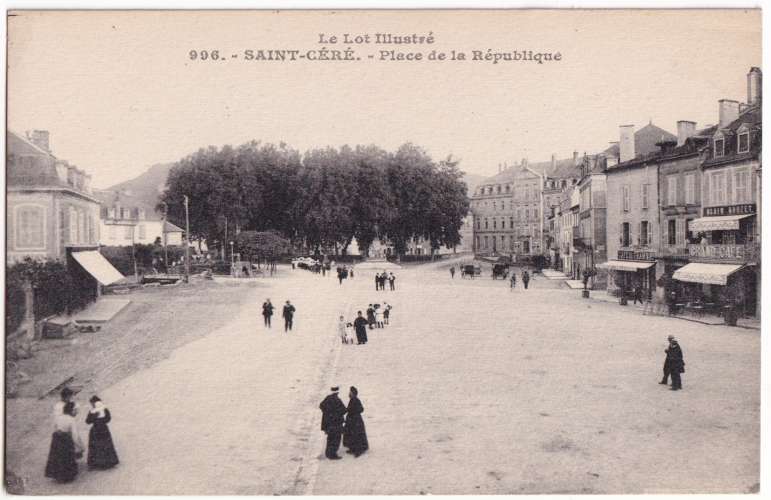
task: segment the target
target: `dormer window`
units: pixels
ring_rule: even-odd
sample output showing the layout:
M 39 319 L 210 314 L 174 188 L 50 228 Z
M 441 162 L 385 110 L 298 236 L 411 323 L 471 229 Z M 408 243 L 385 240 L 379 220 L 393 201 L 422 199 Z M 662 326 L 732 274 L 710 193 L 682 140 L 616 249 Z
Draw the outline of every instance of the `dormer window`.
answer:
M 722 136 L 715 139 L 714 142 L 714 155 L 717 159 L 717 157 L 723 157 L 725 153 L 725 140 Z
M 745 129 L 744 130 L 740 129 L 737 139 L 737 153 L 745 153 L 749 152 L 750 148 L 750 142 L 749 131 Z
M 506 193 L 510 193 L 510 185 L 507 185 L 505 189 Z

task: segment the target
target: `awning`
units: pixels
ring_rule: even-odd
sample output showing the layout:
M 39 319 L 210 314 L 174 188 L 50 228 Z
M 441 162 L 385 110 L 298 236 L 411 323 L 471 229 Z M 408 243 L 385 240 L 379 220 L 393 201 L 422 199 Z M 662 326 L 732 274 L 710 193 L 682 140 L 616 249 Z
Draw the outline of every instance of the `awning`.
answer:
M 689 231 L 695 231 L 699 232 L 721 230 L 739 230 L 740 220 L 751 216 L 754 214 L 746 214 L 744 215 L 734 215 L 722 216 L 704 217 L 695 219 L 689 223 L 688 227 Z
M 696 283 L 722 285 L 726 285 L 728 277 L 743 267 L 743 265 L 715 264 L 699 263 L 690 263 L 674 271 L 673 278 L 680 281 Z
M 648 269 L 656 264 L 655 262 L 645 261 L 617 260 L 610 260 L 596 266 L 599 268 L 604 269 L 635 272 L 635 271 Z
M 80 251 L 78 252 L 73 252 L 72 256 L 83 268 L 103 285 L 109 285 L 125 278 L 114 266 L 97 251 Z

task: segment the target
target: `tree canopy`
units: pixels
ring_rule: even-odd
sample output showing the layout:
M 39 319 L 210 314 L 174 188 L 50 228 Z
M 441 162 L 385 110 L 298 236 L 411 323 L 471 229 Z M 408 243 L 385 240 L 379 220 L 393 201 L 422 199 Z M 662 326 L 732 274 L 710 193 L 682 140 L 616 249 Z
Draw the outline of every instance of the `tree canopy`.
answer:
M 272 231 L 287 238 L 291 244 L 309 249 L 341 249 L 344 254 L 354 237 L 364 252 L 375 240 L 392 243 L 397 253 L 403 253 L 412 239 L 425 238 L 434 250 L 444 246 L 452 247 L 460 242 L 460 228 L 469 208 L 466 187 L 456 161 L 449 157 L 437 163 L 420 147 L 407 143 L 392 153 L 373 145 L 309 150 L 303 155 L 285 144 L 273 145 L 253 141 L 237 147 L 205 148 L 178 161 L 170 171 L 161 201 L 168 203 L 170 220 L 183 222 L 185 217 L 183 199 L 186 194 L 190 198 L 189 211 L 191 237 L 205 240 L 210 249 L 235 238 L 236 231 L 254 232 L 239 238 L 239 246 L 258 232 Z

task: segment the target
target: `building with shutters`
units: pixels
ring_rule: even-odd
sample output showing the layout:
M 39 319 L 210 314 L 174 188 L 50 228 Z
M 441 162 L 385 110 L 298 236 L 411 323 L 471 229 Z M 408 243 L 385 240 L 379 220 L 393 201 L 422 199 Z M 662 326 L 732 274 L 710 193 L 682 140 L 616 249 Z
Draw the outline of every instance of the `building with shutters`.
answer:
M 761 280 L 760 265 L 760 183 L 762 144 L 762 75 L 759 68 L 752 68 L 747 75 L 747 103 L 724 99 L 719 101 L 719 125 L 704 131 L 705 141 L 696 195 L 701 201 L 700 216 L 689 221 L 686 230 L 690 237 L 684 244 L 689 263 L 675 270 L 672 275 L 680 303 L 699 303 L 719 308 L 734 302 L 742 315 L 759 316 Z M 688 184 L 685 192 L 678 190 L 678 195 L 688 196 Z
M 607 288 L 609 292 L 631 295 L 636 287 L 641 287 L 645 297 L 652 298 L 656 292 L 656 281 L 663 273 L 663 268 L 657 270 L 657 261 L 661 240 L 661 231 L 659 221 L 659 166 L 660 154 L 668 147 L 677 143 L 677 137 L 651 123 L 635 133 L 633 124 L 620 126 L 620 142 L 606 151 L 611 159 L 614 151 L 618 151 L 618 163 L 609 165 L 606 169 L 606 235 L 608 260 L 597 267 L 607 272 Z M 663 301 L 663 292 L 659 291 L 660 297 Z

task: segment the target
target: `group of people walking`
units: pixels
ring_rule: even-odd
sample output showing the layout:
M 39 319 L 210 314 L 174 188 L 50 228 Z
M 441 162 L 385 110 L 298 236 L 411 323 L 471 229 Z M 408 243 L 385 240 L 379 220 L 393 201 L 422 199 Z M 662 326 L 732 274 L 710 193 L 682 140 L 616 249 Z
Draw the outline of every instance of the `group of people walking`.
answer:
M 60 393 L 61 400 L 54 405 L 54 429 L 51 440 L 51 444 L 45 469 L 45 476 L 64 483 L 73 481 L 77 476 L 79 471 L 78 462 L 86 451 L 78 430 L 76 418 L 78 414 L 78 406 L 72 399 L 75 393 L 66 386 Z M 114 467 L 119 461 L 108 425 L 111 420 L 111 413 L 98 396 L 94 395 L 89 400 L 91 406 L 85 420 L 86 424 L 91 425 L 89 436 L 86 462 L 89 469 L 105 470 Z
M 291 331 L 293 326 L 293 319 L 296 309 L 288 299 L 283 307 L 282 314 L 284 321 L 285 332 Z M 268 297 L 262 306 L 262 313 L 264 320 L 264 326 L 271 329 L 271 320 L 273 313 L 274 307 Z
M 393 272 L 388 273 L 384 270 L 381 274 L 376 273 L 375 276 L 376 291 L 385 290 L 386 282 L 388 282 L 390 290 L 393 291 L 395 290 L 395 282 L 396 278 Z
M 357 311 L 357 316 L 352 323 L 346 322 L 344 316 L 340 315 L 337 327 L 342 344 L 366 344 L 368 340 L 367 333 L 367 329 L 383 328 L 389 324 L 392 306 L 384 302 L 382 308 L 380 303 L 370 304 L 366 310 L 366 318 L 361 310 Z M 356 340 L 354 341 L 351 329 L 355 331 Z
M 319 407 L 322 412 L 321 429 L 327 436 L 325 455 L 327 459 L 338 460 L 342 458 L 338 454 L 341 440 L 348 453 L 358 457 L 368 450 L 369 446 L 362 414 L 365 409 L 358 397 L 358 389 L 352 385 L 349 390 L 349 402 L 347 407 L 339 397 L 339 385 L 330 388 L 331 393 L 323 399 Z
M 341 286 L 343 281 L 343 280 L 349 278 L 354 279 L 354 270 L 352 266 L 350 269 L 346 266 L 338 266 L 336 269 L 338 279 Z

